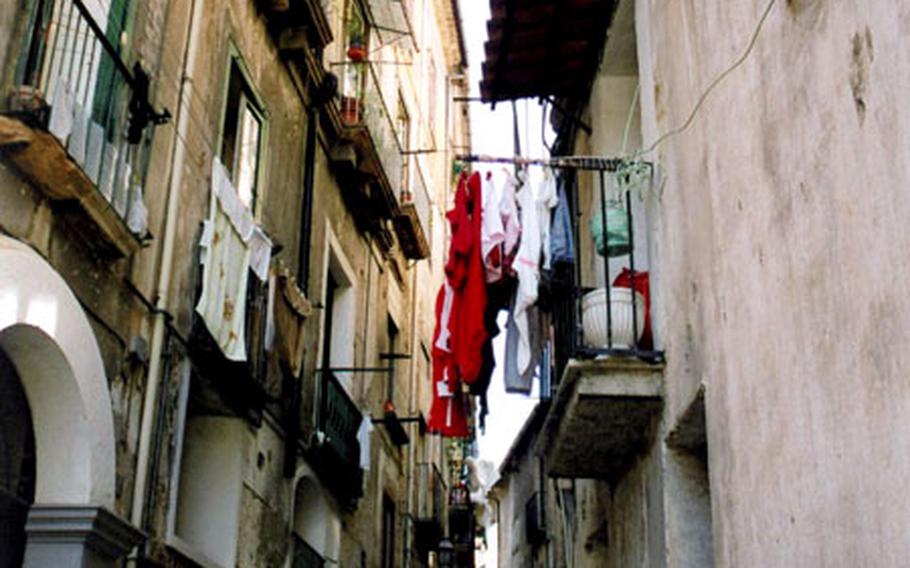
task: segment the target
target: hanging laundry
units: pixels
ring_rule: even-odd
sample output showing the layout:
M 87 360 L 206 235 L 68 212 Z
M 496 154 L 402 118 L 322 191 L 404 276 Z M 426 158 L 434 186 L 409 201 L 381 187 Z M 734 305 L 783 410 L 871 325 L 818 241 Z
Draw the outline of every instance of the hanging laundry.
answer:
M 255 224 L 251 213 L 241 202 L 224 166 L 215 158 L 212 165 L 212 186 L 209 219 L 203 223 L 203 232 L 200 242 L 200 262 L 203 267 L 201 295 L 195 309 L 202 318 L 207 328 L 228 359 L 241 362 L 246 359 L 245 337 L 247 278 L 250 271 L 252 252 L 256 250 L 256 277 L 267 278 L 271 251 L 271 242 Z M 252 238 L 257 231 L 261 236 Z
M 233 204 L 237 197 L 219 161 L 213 163 L 212 189 L 209 220 L 205 221 L 201 243 L 200 260 L 203 266 L 202 291 L 196 309 L 211 334 L 228 359 L 236 361 L 246 360 L 245 327 L 247 277 L 249 270 L 250 252 L 243 229 L 247 227 L 245 223 L 235 221 L 237 212 Z
M 492 174 L 488 172 L 484 179 L 482 214 L 481 243 L 481 252 L 485 270 L 485 282 L 495 282 L 502 278 L 502 245 L 505 240 L 505 233 L 497 200 L 492 181 Z
M 463 174 L 456 193 L 456 206 L 454 211 L 452 252 L 446 270 L 454 295 L 449 329 L 452 333 L 453 355 L 459 379 L 468 384 L 472 384 L 478 379 L 482 364 L 482 347 L 488 336 L 484 323 L 484 314 L 486 306 L 486 289 L 483 263 L 481 257 L 482 193 L 481 175 L 475 171 L 467 181 Z M 465 223 L 469 230 L 463 230 Z
M 516 193 L 523 182 L 524 172 L 519 172 L 520 179 L 508 174 L 502 188 L 499 203 L 499 212 L 504 230 L 503 251 L 503 275 L 509 275 L 513 273 L 512 268 L 517 251 L 521 233 L 520 214 L 518 208 Z
M 444 351 L 448 353 L 452 353 L 451 338 L 451 320 L 452 306 L 454 299 L 454 291 L 446 280 L 443 285 L 443 305 L 441 313 L 438 323 L 440 330 L 438 337 L 434 341 L 434 347 Z
M 374 429 L 371 416 L 368 409 L 362 415 L 362 419 L 356 435 L 359 446 L 359 465 L 362 470 L 370 470 L 371 438 L 371 434 Z
M 482 432 L 485 427 L 485 418 L 489 412 L 486 395 L 491 382 L 493 372 L 496 366 L 496 361 L 492 343 L 494 338 L 500 333 L 498 322 L 499 311 L 509 308 L 511 300 L 514 294 L 514 278 L 506 277 L 498 282 L 487 285 L 487 305 L 484 317 L 488 338 L 484 344 L 482 352 L 483 363 L 478 381 L 470 386 L 470 392 L 479 397 L 480 402 L 479 423 Z
M 485 432 L 485 420 L 489 412 L 487 392 L 491 383 L 492 375 L 496 365 L 495 360 L 495 356 L 492 344 L 492 336 L 483 344 L 482 351 L 482 364 L 480 373 L 477 381 L 469 386 L 469 393 L 479 398 L 479 410 L 478 419 L 481 432 Z
M 550 237 L 550 254 L 551 262 L 555 265 L 560 263 L 575 264 L 575 248 L 572 230 L 572 222 L 569 202 L 566 191 L 566 178 L 561 176 L 558 182 L 558 193 L 557 198 L 558 202 L 554 214 Z
M 430 432 L 437 432 L 446 437 L 468 437 L 467 415 L 465 411 L 460 382 L 454 372 L 454 364 L 453 355 L 447 351 L 436 346 L 443 326 L 442 316 L 446 295 L 446 284 L 439 290 L 435 307 L 437 322 L 433 337 L 432 364 L 433 399 L 428 421 L 428 428 Z
M 538 292 L 541 249 L 541 234 L 539 214 L 540 210 L 532 188 L 528 183 L 519 190 L 517 197 L 521 213 L 521 238 L 514 266 L 518 280 L 513 317 L 518 335 L 517 354 L 517 367 L 519 374 L 523 374 L 532 363 L 531 358 L 530 326 L 527 313 L 537 300 Z
M 507 393 L 530 395 L 532 389 L 532 385 L 536 370 L 532 364 L 523 372 L 519 371 L 518 362 L 518 355 L 520 334 L 516 324 L 514 303 L 518 294 L 513 294 L 512 301 L 506 326 L 506 341 L 503 368 L 504 386 Z M 536 325 L 529 328 L 535 329 Z
M 549 270 L 551 263 L 550 232 L 552 210 L 558 203 L 555 178 L 551 170 L 547 169 L 544 172 L 544 179 L 538 188 L 537 201 L 540 235 L 540 241 L 543 255 L 542 270 Z

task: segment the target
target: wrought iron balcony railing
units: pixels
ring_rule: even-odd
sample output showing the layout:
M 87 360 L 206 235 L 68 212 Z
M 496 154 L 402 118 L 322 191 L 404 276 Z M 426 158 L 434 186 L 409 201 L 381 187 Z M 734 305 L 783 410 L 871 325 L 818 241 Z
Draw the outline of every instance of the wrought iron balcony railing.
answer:
M 312 462 L 324 485 L 333 492 L 344 507 L 352 510 L 363 493 L 363 471 L 360 467 L 360 445 L 357 438 L 357 433 L 363 418 L 357 406 L 334 375 L 328 371 L 319 371 L 321 379 L 318 419 L 317 425 L 318 431 L 316 443 L 312 449 L 315 458 Z
M 58 139 L 71 159 L 76 162 L 133 233 L 146 233 L 141 189 L 147 161 L 146 127 L 169 120 L 167 111 L 159 113 L 153 110 L 148 100 L 149 79 L 138 63 L 130 70 L 123 58 L 126 47 L 125 23 L 127 18 L 125 4 L 98 0 L 47 0 L 32 3 L 26 49 L 18 65 L 8 107 L 11 114 L 34 126 L 46 129 Z
M 554 267 L 553 288 L 556 365 L 556 382 L 560 378 L 569 358 L 589 358 L 603 356 L 627 356 L 656 362 L 662 359 L 662 352 L 655 350 L 651 333 L 650 296 L 648 273 L 635 266 L 637 257 L 633 192 L 614 183 L 620 164 L 612 160 L 568 160 L 558 178 L 570 202 L 572 238 L 575 246 L 575 262 L 571 266 Z M 582 207 L 578 180 L 581 175 L 591 175 L 594 211 L 587 211 Z
M 347 393 L 334 374 L 324 371 L 323 376 L 322 402 L 320 416 L 320 429 L 325 435 L 324 443 L 340 461 L 340 465 L 359 469 L 359 443 L 357 439 L 357 433 L 363 417 L 357 406 Z
M 564 249 L 565 259 L 554 258 L 547 295 L 553 315 L 554 337 L 551 353 L 555 354 L 555 374 L 551 377 L 546 366 L 542 377 L 549 387 L 541 395 L 548 396 L 562 376 L 570 358 L 587 359 L 612 356 L 636 358 L 651 362 L 662 362 L 663 353 L 655 349 L 651 333 L 649 275 L 635 266 L 640 258 L 637 240 L 644 240 L 634 231 L 637 226 L 632 212 L 642 207 L 633 202 L 633 193 L 646 190 L 652 170 L 651 165 L 643 162 L 623 162 L 617 159 L 581 156 L 554 157 L 550 159 L 500 158 L 488 156 L 464 155 L 458 158 L 464 162 L 503 163 L 525 166 L 544 166 L 557 171 L 557 185 L 565 192 L 568 210 L 568 231 L 573 250 L 571 255 Z M 590 192 L 583 191 L 578 179 L 590 175 Z M 555 223 L 560 221 L 557 209 Z M 558 230 L 555 224 L 551 236 Z

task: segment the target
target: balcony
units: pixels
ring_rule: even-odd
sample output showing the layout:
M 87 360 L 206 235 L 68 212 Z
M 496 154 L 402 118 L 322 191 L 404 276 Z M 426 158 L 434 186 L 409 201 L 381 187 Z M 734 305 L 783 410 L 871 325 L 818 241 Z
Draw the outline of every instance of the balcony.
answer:
M 415 540 L 417 549 L 424 555 L 431 550 L 435 550 L 443 536 L 446 487 L 441 473 L 434 463 L 421 463 L 416 466 L 417 508 L 415 523 Z
M 618 480 L 631 464 L 637 453 L 647 446 L 653 435 L 652 429 L 662 409 L 662 379 L 663 367 L 627 358 L 611 358 L 603 360 L 571 361 L 565 371 L 544 424 L 542 444 L 546 457 L 550 475 L 554 477 Z
M 203 315 L 194 310 L 188 341 L 189 353 L 198 372 L 196 385 L 204 402 L 201 409 L 216 415 L 233 415 L 243 417 L 255 425 L 261 424 L 266 403 L 280 399 L 282 395 L 280 381 L 275 379 L 278 373 L 269 373 L 268 354 L 265 349 L 268 296 L 268 283 L 261 280 L 249 268 L 244 282 L 246 291 L 242 317 L 245 358 L 237 361 L 228 357 L 217 337 L 224 335 L 220 327 L 209 327 L 216 325 L 213 320 L 208 323 Z M 279 325 L 276 336 L 281 362 L 286 365 L 292 364 L 289 359 L 294 356 L 287 347 L 286 333 L 299 333 L 295 327 L 303 324 L 288 319 L 305 319 L 305 315 L 291 311 L 295 308 L 287 305 L 287 278 L 280 278 L 279 298 L 276 321 Z M 198 305 L 203 285 L 201 281 L 194 303 Z M 221 327 L 230 328 L 230 320 L 218 320 Z M 306 313 L 310 306 L 304 299 L 300 309 Z
M 276 31 L 279 38 L 279 45 L 283 50 L 292 51 L 311 49 L 319 51 L 331 42 L 333 37 L 330 25 L 324 5 L 318 0 L 268 0 L 261 3 L 270 26 Z
M 546 454 L 550 476 L 618 480 L 651 439 L 653 426 L 662 409 L 663 353 L 655 348 L 651 328 L 650 284 L 648 273 L 635 264 L 643 258 L 645 226 L 636 216 L 643 214 L 643 204 L 633 195 L 644 186 L 631 184 L 630 177 L 636 175 L 645 186 L 651 173 L 648 164 L 623 164 L 611 159 L 560 158 L 561 178 L 570 206 L 571 231 L 576 262 L 558 267 L 553 282 L 556 371 L 557 382 L 551 394 L 553 400 L 544 423 L 541 446 Z
M 363 419 L 362 413 L 333 373 L 324 372 L 322 376 L 321 400 L 319 410 L 319 439 L 313 450 L 318 458 L 312 461 L 324 483 L 336 496 L 343 505 L 353 507 L 362 495 L 362 481 L 363 473 L 360 467 L 360 445 L 357 438 L 357 433 Z
M 368 50 L 365 46 L 355 53 L 349 49 L 347 60 L 332 63 L 342 76 L 338 115 L 341 126 L 341 142 L 334 152 L 333 162 L 348 186 L 347 197 L 356 213 L 363 217 L 360 222 L 380 232 L 378 219 L 391 219 L 406 259 L 422 259 L 430 255 L 428 241 L 430 208 L 427 189 L 419 168 L 411 167 L 412 176 L 405 177 L 409 144 L 398 123 L 401 117 L 393 115 L 392 109 L 398 108 L 397 81 L 389 74 L 383 72 L 385 66 L 399 64 L 394 61 L 372 61 L 366 58 L 377 49 Z M 405 7 L 388 7 L 396 2 L 370 2 L 371 15 L 363 16 L 370 22 L 354 24 L 358 41 L 371 45 L 367 34 L 371 32 L 381 46 L 398 36 L 411 38 Z M 386 235 L 385 242 L 392 243 Z
M 407 197 L 401 199 L 399 213 L 394 220 L 395 230 L 406 258 L 417 260 L 427 258 L 430 254 L 430 245 L 426 236 L 430 234 L 429 220 L 430 216 L 430 204 L 429 195 L 421 172 L 415 170 L 416 173 L 412 191 L 407 192 Z
M 473 507 L 470 502 L 466 488 L 452 488 L 450 495 L 450 507 L 448 515 L 448 524 L 449 538 L 453 545 L 455 557 L 454 566 L 474 566 L 473 559 L 476 531 L 475 515 Z
M 168 112 L 156 113 L 148 102 L 149 80 L 139 65 L 128 68 L 121 56 L 119 23 L 123 15 L 107 3 L 85 3 L 81 0 L 62 0 L 57 2 L 33 3 L 32 27 L 27 36 L 28 45 L 19 64 L 4 116 L 0 116 L 0 148 L 22 174 L 62 211 L 77 213 L 69 216 L 74 225 L 99 252 L 112 256 L 127 256 L 136 251 L 148 236 L 147 215 L 142 192 L 150 137 L 148 125 L 164 123 L 169 117 Z

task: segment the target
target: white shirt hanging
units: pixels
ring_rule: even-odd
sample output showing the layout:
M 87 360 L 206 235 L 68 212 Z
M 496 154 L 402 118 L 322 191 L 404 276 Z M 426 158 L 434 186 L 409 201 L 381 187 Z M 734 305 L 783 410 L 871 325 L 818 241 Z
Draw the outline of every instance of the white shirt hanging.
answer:
M 530 184 L 524 184 L 518 193 L 517 198 L 521 213 L 521 241 L 513 267 L 517 274 L 518 284 L 516 291 L 514 318 L 519 335 L 517 360 L 519 373 L 524 373 L 531 363 L 531 352 L 528 308 L 536 302 L 538 294 L 541 247 L 541 235 L 539 223 L 539 215 L 540 209 Z

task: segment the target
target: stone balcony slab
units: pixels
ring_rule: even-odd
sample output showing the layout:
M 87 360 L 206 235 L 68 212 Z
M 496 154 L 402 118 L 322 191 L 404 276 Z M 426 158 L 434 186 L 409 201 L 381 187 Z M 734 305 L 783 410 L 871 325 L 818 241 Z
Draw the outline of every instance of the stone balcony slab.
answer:
M 605 479 L 612 482 L 619 479 L 653 435 L 654 424 L 661 411 L 663 402 L 663 365 L 646 363 L 636 359 L 611 357 L 607 359 L 582 361 L 571 360 L 567 366 L 544 424 L 540 447 L 546 458 L 550 477 Z

